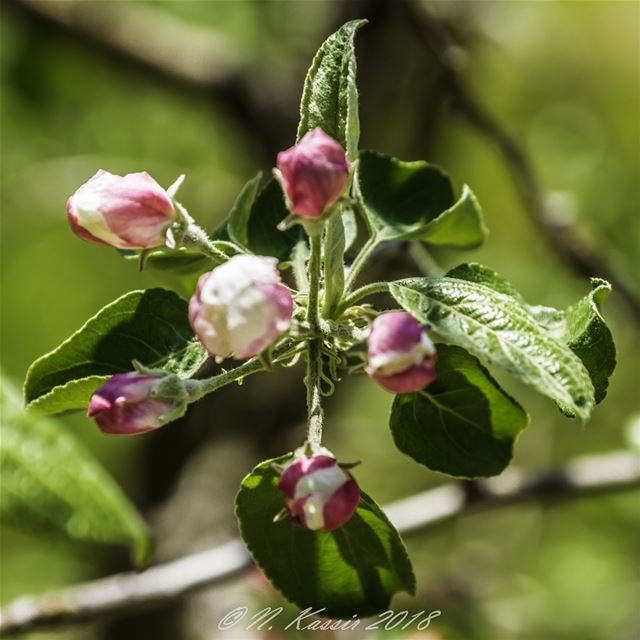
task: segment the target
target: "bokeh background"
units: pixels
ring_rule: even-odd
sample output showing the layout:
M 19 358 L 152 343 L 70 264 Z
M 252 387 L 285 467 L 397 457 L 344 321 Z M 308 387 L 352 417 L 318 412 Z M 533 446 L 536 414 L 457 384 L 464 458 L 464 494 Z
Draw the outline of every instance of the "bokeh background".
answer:
M 30 362 L 59 343 L 102 306 L 128 290 L 154 285 L 182 287 L 156 272 L 141 273 L 111 250 L 83 243 L 70 233 L 65 218 L 65 199 L 100 167 L 115 173 L 147 170 L 166 187 L 181 173 L 188 174 L 180 199 L 209 230 L 222 220 L 243 183 L 260 168 L 269 171 L 277 151 L 293 144 L 302 81 L 312 56 L 324 38 L 347 19 L 366 16 L 371 22 L 357 38 L 363 145 L 407 159 L 425 159 L 443 166 L 460 185 L 469 182 L 483 206 L 491 234 L 484 247 L 470 253 L 441 252 L 436 257 L 446 267 L 470 259 L 486 263 L 512 280 L 532 303 L 566 306 L 588 291 L 587 280 L 573 271 L 531 222 L 504 157 L 457 109 L 433 55 L 420 35 L 414 12 L 427 10 L 459 43 L 447 51 L 472 94 L 524 148 L 561 223 L 576 226 L 635 297 L 640 295 L 640 2 L 542 2 L 268 1 L 5 0 L 2 9 L 2 194 L 2 365 L 9 381 L 20 385 Z M 394 609 L 443 610 L 426 640 L 631 640 L 640 636 L 640 519 L 638 495 L 624 494 L 548 506 L 528 505 L 470 516 L 408 540 L 419 583 L 417 599 L 396 598 Z M 289 449 L 301 439 L 304 421 L 304 394 L 299 371 L 285 370 L 248 379 L 242 389 L 228 388 L 194 407 L 187 418 L 142 438 L 110 439 L 81 415 L 59 419 L 60 430 L 71 430 L 113 474 L 155 529 L 158 560 L 169 560 L 235 536 L 232 497 L 244 473 L 257 461 Z M 638 423 L 638 317 L 617 292 L 604 309 L 618 345 L 618 364 L 607 399 L 585 428 L 562 418 L 552 403 L 507 379 L 505 383 L 532 414 L 531 424 L 518 441 L 515 463 L 526 469 L 548 468 L 573 456 L 633 447 L 633 425 Z M 327 443 L 340 458 L 365 460 L 357 473 L 362 486 L 381 503 L 433 486 L 445 480 L 395 451 L 386 422 L 391 398 L 364 378 L 345 381 L 328 404 Z M 153 612 L 29 635 L 40 640 L 168 640 L 255 637 L 216 631 L 217 620 L 234 606 L 278 602 L 270 588 L 255 577 L 202 592 Z M 129 568 L 126 552 L 2 530 L 2 601 Z

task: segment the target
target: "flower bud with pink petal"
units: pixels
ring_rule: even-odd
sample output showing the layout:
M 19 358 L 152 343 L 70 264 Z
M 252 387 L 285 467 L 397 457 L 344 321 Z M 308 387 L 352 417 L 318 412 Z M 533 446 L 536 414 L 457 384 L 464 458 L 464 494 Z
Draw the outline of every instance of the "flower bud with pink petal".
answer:
M 141 250 L 165 245 L 165 235 L 168 228 L 178 215 L 171 199 L 165 190 L 146 172 L 133 173 L 122 176 L 116 175 L 100 170 L 71 196 L 67 203 L 68 220 L 73 231 L 82 239 L 120 249 Z
M 435 366 L 437 359 L 436 349 L 420 324 L 410 314 L 400 311 L 386 312 L 377 317 L 371 327 L 368 339 L 368 364 L 365 371 L 385 389 L 394 393 L 406 393 L 423 389 L 436 378 Z
M 210 354 L 220 360 L 230 356 L 241 359 L 256 355 L 270 345 L 290 327 L 293 310 L 293 298 L 288 288 L 282 283 L 275 258 L 249 255 L 237 255 L 200 277 L 196 291 L 189 304 L 189 317 L 193 330 Z
M 321 128 L 317 128 L 307 134 L 294 146 L 277 154 L 277 167 L 292 212 L 304 218 L 319 218 L 343 194 L 348 183 L 350 167 L 344 150 L 338 142 L 329 136 Z
M 293 460 L 287 464 L 282 471 L 277 487 L 285 496 L 285 507 L 294 525 L 314 530 L 326 532 L 332 531 L 344 525 L 352 516 L 360 501 L 359 487 L 351 474 L 341 468 L 332 453 L 323 448 L 309 455 L 304 446 L 295 452 Z
M 148 375 L 131 372 L 114 375 L 93 394 L 90 401 L 87 416 L 94 418 L 103 433 L 119 435 L 132 435 L 152 430 L 180 417 L 186 412 L 188 394 L 182 381 L 176 375 Z

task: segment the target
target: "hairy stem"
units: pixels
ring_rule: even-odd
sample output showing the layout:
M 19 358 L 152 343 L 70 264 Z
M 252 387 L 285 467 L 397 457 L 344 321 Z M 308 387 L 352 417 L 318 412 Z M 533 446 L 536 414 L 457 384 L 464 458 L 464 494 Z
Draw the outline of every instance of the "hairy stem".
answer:
M 321 384 L 322 362 L 321 348 L 322 340 L 320 329 L 319 306 L 319 294 L 321 263 L 321 234 L 313 232 L 310 236 L 310 255 L 308 264 L 309 280 L 309 291 L 307 321 L 314 337 L 309 340 L 307 348 L 307 371 L 305 381 L 307 393 L 308 427 L 307 439 L 312 446 L 317 446 L 321 444 L 323 420 L 323 410 L 321 404 Z
M 191 224 L 187 230 L 183 238 L 183 242 L 184 246 L 197 249 L 203 254 L 219 263 L 227 261 L 229 256 L 217 248 L 207 235 L 203 229 L 197 225 Z
M 307 290 L 309 286 L 308 277 L 306 269 L 306 263 L 308 255 L 308 246 L 305 239 L 301 239 L 296 244 L 293 250 L 292 261 L 292 268 L 295 284 L 298 291 L 302 291 Z
M 183 246 L 196 249 L 205 255 L 211 258 L 219 264 L 228 260 L 229 256 L 225 253 L 216 247 L 215 243 L 211 240 L 207 234 L 195 221 L 183 205 L 174 200 L 174 203 L 186 227 L 184 234 L 181 239 Z
M 196 402 L 206 395 L 215 391 L 224 386 L 254 373 L 265 370 L 264 360 L 259 356 L 254 357 L 235 368 L 215 376 L 205 379 L 188 381 L 189 401 L 191 403 Z M 293 340 L 285 340 L 272 352 L 272 362 L 277 363 L 287 359 L 295 355 L 299 347 Z
M 343 313 L 351 306 L 361 299 L 370 295 L 389 292 L 389 282 L 375 282 L 364 286 L 354 291 L 351 295 L 344 299 L 336 314 L 338 317 Z
M 365 243 L 351 265 L 345 283 L 345 292 L 349 292 L 355 283 L 360 273 L 378 244 L 379 244 L 379 240 L 374 233 Z
M 324 238 L 324 295 L 323 316 L 328 318 L 332 316 L 344 294 L 344 261 L 345 239 L 344 226 L 342 220 L 342 205 L 337 205 L 333 213 L 326 222 Z

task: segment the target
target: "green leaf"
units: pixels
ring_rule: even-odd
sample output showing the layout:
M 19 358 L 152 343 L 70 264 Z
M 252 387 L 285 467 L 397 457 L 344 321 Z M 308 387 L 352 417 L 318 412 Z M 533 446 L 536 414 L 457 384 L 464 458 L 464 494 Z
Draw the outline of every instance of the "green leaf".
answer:
M 549 307 L 528 305 L 525 300 L 512 284 L 496 272 L 486 266 L 476 263 L 465 263 L 451 269 L 446 276 L 486 285 L 494 290 L 512 297 L 524 305 L 539 324 L 554 335 L 554 337 L 561 337 L 566 327 L 566 320 L 562 311 Z
M 146 564 L 151 552 L 150 535 L 146 525 L 133 506 L 109 475 L 87 451 L 59 423 L 31 412 L 25 414 L 15 390 L 5 387 L 0 393 L 0 402 L 3 418 L 0 428 L 0 458 L 1 480 L 0 520 L 4 524 L 29 532 L 49 533 L 53 530 L 61 531 L 72 539 L 105 543 L 130 544 L 133 548 L 136 565 Z
M 474 262 L 461 264 L 450 270 L 446 274 L 448 277 L 460 279 L 488 286 L 498 292 L 512 297 L 524 304 L 524 300 L 521 295 L 513 285 L 499 274 L 488 267 Z
M 222 261 L 202 254 L 198 251 L 182 247 L 174 250 L 164 249 L 151 250 L 144 258 L 144 269 L 154 271 L 157 279 L 177 292 L 186 296 L 191 296 L 196 287 L 199 276 L 219 265 Z M 140 262 L 140 251 L 117 250 L 126 260 L 132 262 L 139 268 Z M 229 245 L 214 240 L 214 245 L 223 252 L 229 251 Z
M 358 96 L 356 81 L 356 64 L 354 41 L 356 31 L 368 21 L 354 20 L 345 24 L 324 42 L 314 58 L 306 76 L 300 108 L 300 119 L 297 135 L 298 141 L 308 132 L 318 127 L 335 139 L 345 148 L 348 159 L 352 161 L 357 158 L 359 134 Z
M 591 278 L 592 291 L 584 298 L 574 305 L 563 311 L 549 307 L 528 305 L 514 287 L 501 276 L 487 267 L 474 263 L 460 265 L 446 274 L 447 276 L 487 285 L 497 291 L 514 297 L 525 306 L 540 325 L 565 344 L 580 358 L 589 373 L 594 387 L 596 404 L 604 399 L 608 385 L 608 380 L 616 366 L 616 353 L 612 335 L 601 314 L 600 308 L 611 292 L 611 285 L 603 279 Z M 563 406 L 563 411 L 573 415 L 567 408 Z
M 354 211 L 350 208 L 345 208 L 342 213 L 342 219 L 345 237 L 345 251 L 350 249 L 357 237 L 358 233 L 357 220 Z
M 437 378 L 422 391 L 395 396 L 391 414 L 390 425 L 395 443 L 399 449 L 430 469 L 456 476 L 473 477 L 498 475 L 508 465 L 512 457 L 514 439 L 528 425 L 528 416 L 522 407 L 503 391 L 477 359 L 459 347 L 438 344 Z
M 349 618 L 354 615 L 369 616 L 387 609 L 392 596 L 399 591 L 415 592 L 415 580 L 405 548 L 399 535 L 382 511 L 369 496 L 363 493 L 360 504 L 353 517 L 342 527 L 330 533 L 316 532 L 294 526 L 287 520 L 274 523 L 273 518 L 283 509 L 284 497 L 276 488 L 278 474 L 272 467 L 273 463 L 285 463 L 291 454 L 259 464 L 243 481 L 236 500 L 236 514 L 239 520 L 241 534 L 256 563 L 286 598 L 301 608 L 323 608 L 322 617 Z
M 238 196 L 229 214 L 227 224 L 228 234 L 231 239 L 242 246 L 248 248 L 249 244 L 247 229 L 252 207 L 255 201 L 262 173 L 258 172 L 256 176 L 247 182 Z
M 36 406 L 41 412 L 55 413 L 86 408 L 91 395 L 101 384 L 114 374 L 133 370 L 131 361 L 135 359 L 147 366 L 159 367 L 185 378 L 191 377 L 202 365 L 208 356 L 193 334 L 188 321 L 187 302 L 174 293 L 163 289 L 131 291 L 108 305 L 56 349 L 35 361 L 28 370 L 24 390 L 25 400 L 29 407 Z
M 58 386 L 30 401 L 26 407 L 30 410 L 35 410 L 44 415 L 53 415 L 73 411 L 87 409 L 91 397 L 95 391 L 109 379 L 111 375 L 95 375 L 73 380 Z
M 431 323 L 436 331 L 448 340 L 461 346 L 476 356 L 485 364 L 500 366 L 540 392 L 568 408 L 582 419 L 588 419 L 594 405 L 594 390 L 588 373 L 581 361 L 567 346 L 538 324 L 524 304 L 514 297 L 483 284 L 445 276 L 441 278 L 432 277 L 409 279 L 390 284 L 390 292 L 404 309 L 422 321 Z
M 324 250 L 324 288 L 325 292 L 324 313 L 326 317 L 330 317 L 341 301 L 343 296 L 345 283 L 344 267 L 345 233 L 342 217 L 337 214 L 331 216 L 325 225 Z
M 178 276 L 185 276 L 203 273 L 219 265 L 222 261 L 204 255 L 198 251 L 181 247 L 177 249 L 162 248 L 149 250 L 144 258 L 144 270 L 149 268 L 164 272 L 169 272 Z M 128 250 L 116 250 L 128 262 L 140 263 L 140 251 Z M 222 242 L 214 241 L 212 245 L 224 252 L 228 250 L 228 246 Z
M 591 282 L 592 290 L 587 296 L 565 310 L 566 326 L 562 339 L 581 360 L 589 372 L 595 391 L 595 400 L 597 404 L 605 398 L 608 386 L 608 380 L 616 367 L 616 350 L 612 335 L 605 322 L 600 310 L 601 306 L 608 297 L 611 291 L 611 286 L 607 281 L 592 277 Z
M 479 204 L 468 186 L 464 185 L 461 197 L 456 202 L 450 179 L 442 170 L 423 161 L 406 162 L 372 151 L 362 151 L 356 175 L 356 190 L 369 225 L 380 241 L 404 239 L 417 239 L 431 244 L 463 249 L 475 248 L 481 244 L 488 233 L 483 218 Z
M 282 189 L 278 181 L 272 177 L 259 194 L 253 204 L 247 221 L 246 232 L 247 247 L 256 255 L 275 256 L 281 261 L 290 260 L 294 247 L 302 234 L 300 226 L 296 225 L 284 232 L 277 229 L 277 225 L 289 215 Z
M 212 269 L 220 263 L 196 251 L 182 248 L 174 251 L 155 251 L 149 254 L 145 259 L 145 269 L 150 268 L 165 272 L 170 272 L 175 275 L 184 276 L 203 273 Z M 133 259 L 138 260 L 137 256 Z
M 474 194 L 468 186 L 464 185 L 459 199 L 448 209 L 424 226 L 423 230 L 417 232 L 417 238 L 429 244 L 461 249 L 471 249 L 480 246 L 484 241 L 488 234 L 480 206 Z
M 308 242 L 306 237 L 302 236 L 294 246 L 291 255 L 291 262 L 292 270 L 296 287 L 299 291 L 307 289 L 309 285 L 307 269 L 307 264 L 310 253 Z

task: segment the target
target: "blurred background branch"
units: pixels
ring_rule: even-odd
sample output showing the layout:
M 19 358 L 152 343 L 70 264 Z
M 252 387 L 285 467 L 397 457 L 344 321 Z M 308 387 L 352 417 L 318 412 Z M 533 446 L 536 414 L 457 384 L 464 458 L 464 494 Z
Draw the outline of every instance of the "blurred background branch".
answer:
M 209 27 L 203 27 L 179 19 L 145 4 L 122 2 L 106 2 L 86 0 L 15 0 L 16 4 L 21 5 L 26 10 L 78 35 L 85 36 L 106 47 L 166 76 L 204 89 L 225 86 L 242 74 L 242 60 L 234 43 Z
M 587 277 L 600 277 L 608 280 L 635 318 L 640 320 L 640 297 L 626 280 L 611 267 L 602 248 L 587 230 L 566 217 L 552 205 L 540 182 L 533 164 L 523 145 L 473 94 L 465 81 L 463 73 L 468 54 L 464 47 L 449 29 L 445 21 L 438 19 L 420 0 L 402 0 L 409 27 L 433 58 L 440 69 L 442 84 L 449 96 L 453 110 L 467 120 L 471 126 L 497 147 L 512 178 L 514 186 L 522 202 L 523 208 L 553 251 L 578 274 Z
M 268 65 L 255 64 L 246 58 L 234 43 L 210 26 L 200 26 L 139 2 L 91 0 L 7 0 L 17 9 L 25 13 L 30 19 L 42 22 L 125 60 L 128 65 L 137 65 L 143 72 L 154 74 L 160 82 L 174 84 L 180 89 L 194 91 L 214 99 L 234 120 L 253 132 L 260 151 L 266 155 L 278 143 L 271 133 L 288 126 L 295 127 L 295 120 L 287 117 L 281 97 L 291 95 L 293 87 L 289 78 L 271 73 Z M 251 83 L 251 78 L 260 78 L 260 83 Z M 264 91 L 264 85 L 271 86 L 271 91 Z
M 193 591 L 225 581 L 252 567 L 252 563 L 241 541 L 232 540 L 215 548 L 150 568 L 142 573 L 124 573 L 37 596 L 24 596 L 7 605 L 0 613 L 0 632 L 9 635 L 44 626 L 76 622 L 160 605 Z M 561 468 L 541 473 L 526 473 L 510 469 L 498 477 L 486 480 L 451 482 L 388 505 L 383 509 L 403 536 L 420 532 L 452 519 L 469 515 L 481 510 L 495 509 L 538 500 L 561 501 L 599 494 L 640 489 L 640 457 L 634 453 L 616 452 L 572 460 Z

